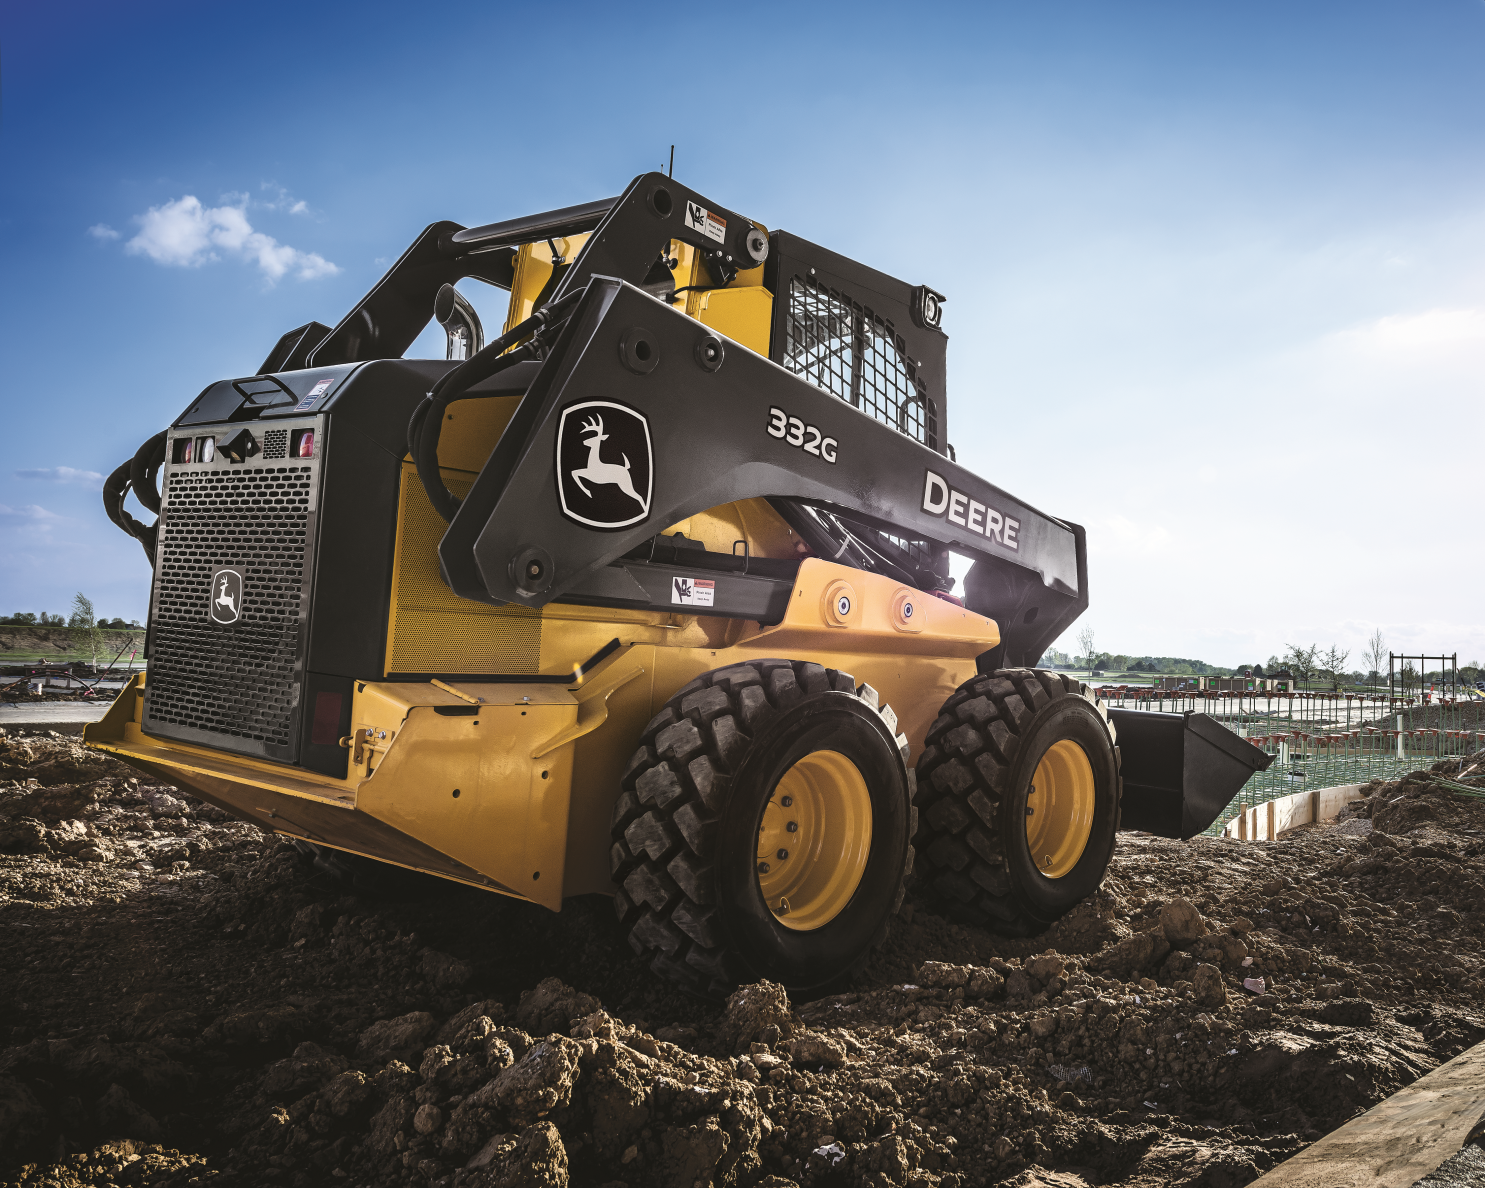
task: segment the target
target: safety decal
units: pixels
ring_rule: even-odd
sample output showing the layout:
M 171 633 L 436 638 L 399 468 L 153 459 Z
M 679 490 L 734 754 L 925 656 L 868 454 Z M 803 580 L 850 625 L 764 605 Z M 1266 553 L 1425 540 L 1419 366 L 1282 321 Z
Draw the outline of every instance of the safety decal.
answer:
M 726 220 L 716 214 L 701 207 L 695 202 L 688 201 L 685 205 L 685 226 L 698 232 L 719 243 L 724 243 L 726 234 Z
M 695 579 L 677 576 L 672 579 L 672 604 L 678 604 L 710 607 L 714 605 L 715 585 L 714 580 Z
M 561 414 L 556 437 L 556 481 L 561 509 L 567 518 L 590 529 L 615 530 L 639 523 L 648 517 L 653 483 L 653 455 L 648 420 L 642 413 L 613 401 L 587 401 L 568 406 Z
M 240 619 L 242 611 L 243 577 L 241 572 L 232 568 L 217 568 L 213 574 L 210 589 L 209 618 L 220 625 L 232 625 Z
M 306 411 L 320 398 L 326 394 L 336 383 L 336 376 L 318 381 L 300 401 L 296 406 L 294 411 L 299 412 Z

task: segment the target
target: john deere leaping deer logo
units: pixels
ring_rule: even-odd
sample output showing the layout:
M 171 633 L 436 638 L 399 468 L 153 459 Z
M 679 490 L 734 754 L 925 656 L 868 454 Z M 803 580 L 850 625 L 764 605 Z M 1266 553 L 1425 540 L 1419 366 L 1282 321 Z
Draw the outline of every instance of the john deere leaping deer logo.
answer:
M 214 571 L 209 596 L 209 615 L 212 621 L 224 625 L 233 624 L 240 619 L 242 611 L 243 577 L 239 571 L 231 568 L 221 568 Z
M 637 524 L 648 517 L 653 477 L 652 447 L 647 419 L 637 411 L 612 401 L 588 401 L 564 408 L 559 424 L 556 445 L 557 488 L 562 509 L 567 518 L 592 529 L 613 530 Z

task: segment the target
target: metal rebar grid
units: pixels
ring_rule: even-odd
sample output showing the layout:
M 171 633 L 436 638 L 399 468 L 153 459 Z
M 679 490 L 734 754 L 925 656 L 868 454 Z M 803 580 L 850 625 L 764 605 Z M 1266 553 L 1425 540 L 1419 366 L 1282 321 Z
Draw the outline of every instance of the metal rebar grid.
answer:
M 1300 791 L 1394 779 L 1449 758 L 1462 758 L 1485 747 L 1485 720 L 1479 700 L 1444 699 L 1436 701 L 1376 694 L 1283 693 L 1194 690 L 1169 691 L 1137 686 L 1102 686 L 1095 691 L 1109 706 L 1170 712 L 1203 712 L 1275 758 L 1268 770 L 1254 774 L 1206 833 L 1219 836 L 1227 822 L 1248 808 Z

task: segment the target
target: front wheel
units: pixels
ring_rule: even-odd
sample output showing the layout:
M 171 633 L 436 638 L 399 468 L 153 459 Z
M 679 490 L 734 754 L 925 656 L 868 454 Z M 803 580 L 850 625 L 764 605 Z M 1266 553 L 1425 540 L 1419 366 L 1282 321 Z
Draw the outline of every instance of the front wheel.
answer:
M 1033 935 L 1049 926 L 1098 887 L 1112 855 L 1118 823 L 1122 783 L 1114 730 L 1104 707 L 1085 686 L 1055 672 L 1012 668 L 970 679 L 949 698 L 927 735 L 917 768 L 920 826 L 914 841 L 923 860 L 918 879 L 931 904 L 949 916 L 1013 936 Z
M 660 974 L 703 993 L 721 994 L 740 982 L 769 978 L 797 991 L 814 991 L 856 970 L 885 938 L 912 860 L 913 778 L 895 716 L 868 685 L 857 689 L 851 675 L 806 662 L 761 659 L 705 674 L 679 691 L 649 725 L 624 777 L 611 833 L 616 908 L 633 947 Z

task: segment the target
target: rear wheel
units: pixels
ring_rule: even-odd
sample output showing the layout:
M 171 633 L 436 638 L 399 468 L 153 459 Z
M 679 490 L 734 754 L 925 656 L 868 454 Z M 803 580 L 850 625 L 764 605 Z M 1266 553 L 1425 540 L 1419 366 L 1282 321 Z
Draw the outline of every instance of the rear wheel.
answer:
M 912 860 L 913 778 L 894 714 L 868 685 L 857 689 L 851 675 L 800 661 L 758 660 L 705 674 L 679 691 L 649 725 L 626 772 L 614 816 L 612 855 L 616 910 L 633 947 L 662 975 L 703 993 L 720 994 L 740 982 L 768 978 L 796 990 L 815 990 L 852 972 L 885 938 Z
M 930 901 L 947 915 L 1012 935 L 1031 935 L 1044 929 L 1092 892 L 1102 880 L 1113 851 L 1122 788 L 1114 729 L 1104 708 L 1083 685 L 1054 672 L 1011 668 L 971 679 L 952 695 L 929 731 L 917 766 L 920 825 L 914 841 L 921 857 L 920 884 Z

